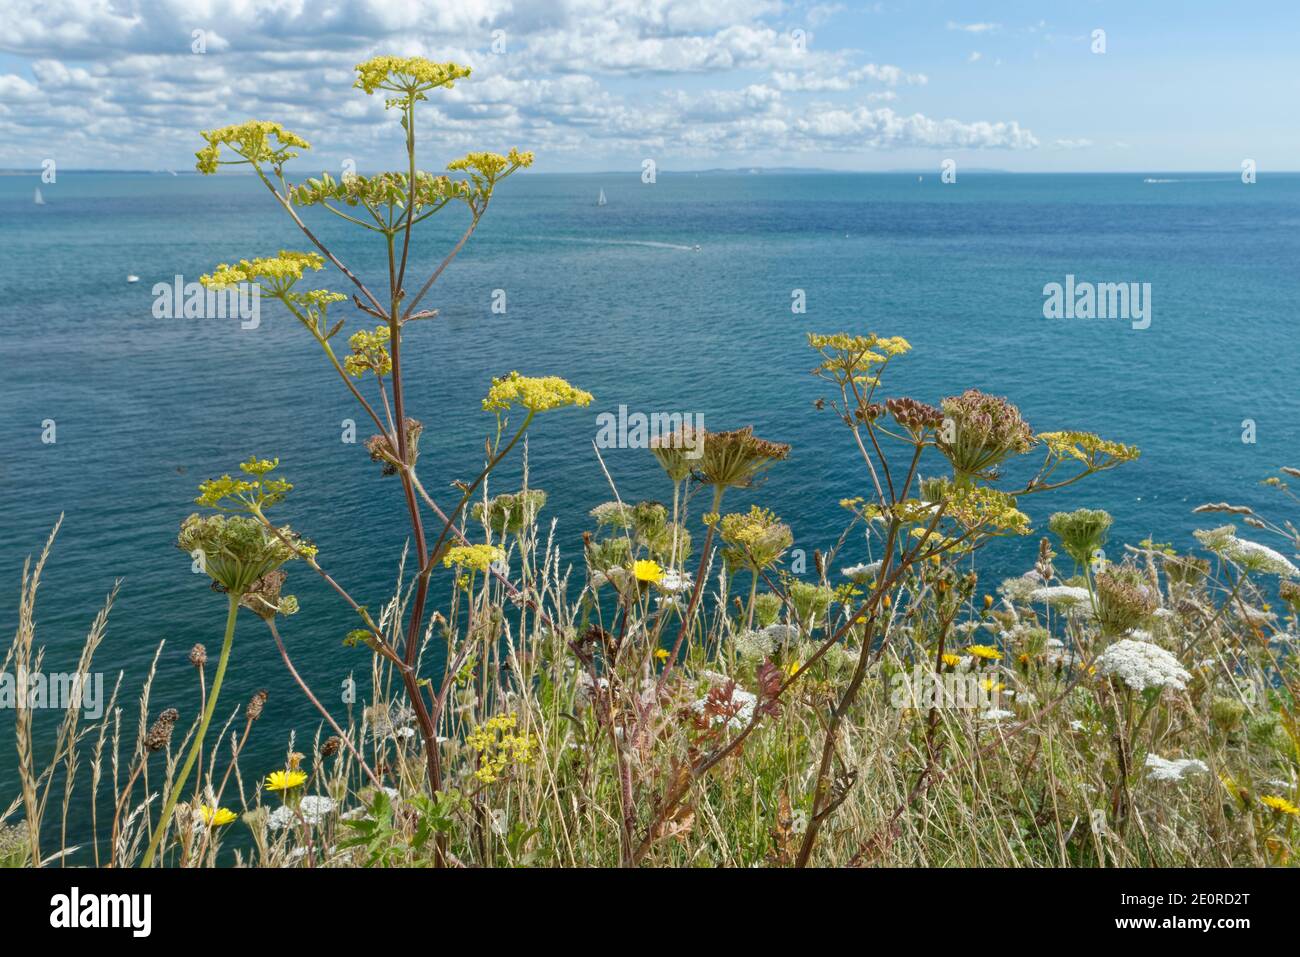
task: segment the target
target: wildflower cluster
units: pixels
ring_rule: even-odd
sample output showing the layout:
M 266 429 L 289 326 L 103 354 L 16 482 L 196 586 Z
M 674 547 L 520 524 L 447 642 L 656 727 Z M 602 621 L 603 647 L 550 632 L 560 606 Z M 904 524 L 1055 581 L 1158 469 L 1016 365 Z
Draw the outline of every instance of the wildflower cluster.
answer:
M 486 572 L 494 562 L 504 561 L 505 553 L 500 547 L 483 544 L 456 546 L 448 548 L 442 559 L 443 565 L 448 568 L 454 566 L 468 568 L 481 573 Z
M 489 784 L 497 781 L 511 767 L 524 766 L 533 760 L 539 743 L 536 737 L 527 732 L 521 733 L 516 732 L 517 716 L 514 711 L 492 717 L 471 731 L 465 740 L 468 746 L 478 757 L 478 766 L 473 775 L 480 783 Z
M 298 156 L 296 149 L 310 149 L 310 144 L 300 136 L 285 129 L 279 123 L 264 121 L 248 121 L 243 123 L 200 132 L 208 144 L 195 154 L 198 160 L 196 167 L 199 172 L 206 175 L 215 173 L 219 165 L 251 164 L 255 167 L 265 163 L 278 170 L 288 160 Z M 222 147 L 227 147 L 242 159 L 222 161 L 220 157 Z
M 572 405 L 587 406 L 594 399 L 591 394 L 575 387 L 562 378 L 553 376 L 543 377 L 526 377 L 514 370 L 505 377 L 493 378 L 491 386 L 482 404 L 484 411 L 504 411 L 516 405 L 535 413 Z
M 350 337 L 348 343 L 352 353 L 344 359 L 344 365 L 348 373 L 360 379 L 368 370 L 381 377 L 391 373 L 392 361 L 387 346 L 391 335 L 389 326 L 378 326 L 372 331 L 360 330 Z

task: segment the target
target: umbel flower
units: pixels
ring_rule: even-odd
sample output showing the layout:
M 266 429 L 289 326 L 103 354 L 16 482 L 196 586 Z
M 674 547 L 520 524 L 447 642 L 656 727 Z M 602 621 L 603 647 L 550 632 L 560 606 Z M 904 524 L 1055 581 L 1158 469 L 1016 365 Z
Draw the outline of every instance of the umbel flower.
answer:
M 502 494 L 490 499 L 487 503 L 479 502 L 473 506 L 472 513 L 475 520 L 486 523 L 497 534 L 517 533 L 535 521 L 547 500 L 547 493 L 539 489 L 527 489 L 519 492 Z
M 553 376 L 543 377 L 526 377 L 513 370 L 506 376 L 492 379 L 492 384 L 482 404 L 484 411 L 503 412 L 517 405 L 533 414 L 567 406 L 588 406 L 594 398 L 591 394 L 575 387 L 562 378 Z
M 1049 529 L 1060 538 L 1064 551 L 1080 565 L 1088 565 L 1095 551 L 1103 546 L 1113 520 L 1111 515 L 1103 510 L 1081 508 L 1071 512 L 1056 512 L 1049 518 Z
M 943 412 L 935 407 L 910 398 L 889 398 L 885 404 L 885 409 L 901 427 L 918 440 L 929 430 L 937 429 L 943 422 Z
M 266 163 L 278 170 L 288 160 L 298 156 L 296 149 L 310 149 L 310 144 L 300 136 L 285 129 L 279 123 L 251 120 L 243 123 L 200 132 L 207 144 L 196 153 L 198 171 L 206 175 L 216 173 L 219 165 L 235 165 L 250 164 L 256 167 Z M 223 146 L 241 158 L 222 161 L 220 157 Z
M 723 540 L 729 547 L 723 550 L 724 559 L 732 568 L 746 568 L 756 573 L 774 564 L 793 542 L 792 530 L 771 511 L 757 506 L 752 506 L 748 513 L 734 513 L 723 516 L 719 523 L 719 531 Z
M 705 432 L 703 452 L 694 470 L 698 479 L 705 484 L 714 486 L 715 490 L 750 487 L 773 463 L 786 459 L 791 446 L 761 439 L 754 435 L 752 425 L 740 429 L 724 432 Z
M 1191 676 L 1181 665 L 1173 654 L 1150 642 L 1125 638 L 1113 643 L 1097 658 L 1096 667 L 1098 673 L 1116 678 L 1135 691 L 1170 688 L 1184 691 Z
M 425 99 L 425 92 L 440 87 L 452 88 L 456 80 L 471 76 L 471 69 L 449 61 L 440 63 L 420 57 L 377 56 L 356 65 L 355 70 L 358 76 L 354 86 L 372 95 L 378 90 L 403 94 L 405 99 L 389 99 L 386 105 L 391 106 Z
M 1095 587 L 1097 602 L 1097 616 L 1103 636 L 1122 635 L 1145 624 L 1155 611 L 1158 603 L 1148 580 L 1136 569 L 1123 565 L 1106 567 L 1095 576 Z
M 1012 455 L 1026 453 L 1032 446 L 1032 430 L 1022 417 L 1017 407 L 1004 398 L 990 395 L 975 389 L 970 389 L 958 396 L 944 399 L 941 404 L 945 419 L 936 439 L 937 446 L 951 462 L 959 482 L 963 484 L 974 478 L 995 478 L 997 466 Z
M 494 562 L 502 561 L 505 557 L 505 553 L 500 547 L 482 544 L 455 546 L 448 548 L 442 559 L 444 567 L 467 567 L 481 573 L 486 572 Z
M 1193 533 L 1205 548 L 1232 562 L 1248 572 L 1274 574 L 1286 579 L 1300 577 L 1300 570 L 1287 558 L 1273 549 L 1258 543 L 1237 538 L 1235 525 L 1227 525 L 1211 530 L 1197 530 Z
M 654 435 L 649 442 L 649 448 L 672 482 L 678 483 L 686 479 L 691 472 L 695 451 L 699 448 L 698 443 L 704 440 L 703 431 L 697 432 L 693 427 L 684 424 L 675 431 L 667 435 Z
M 200 560 L 202 568 L 223 591 L 240 596 L 248 592 L 257 581 L 287 561 L 297 558 L 299 553 L 259 521 L 250 517 L 217 515 L 201 516 L 195 512 L 182 522 L 177 541 L 178 547 Z M 286 526 L 279 531 L 290 542 L 297 542 L 294 533 Z

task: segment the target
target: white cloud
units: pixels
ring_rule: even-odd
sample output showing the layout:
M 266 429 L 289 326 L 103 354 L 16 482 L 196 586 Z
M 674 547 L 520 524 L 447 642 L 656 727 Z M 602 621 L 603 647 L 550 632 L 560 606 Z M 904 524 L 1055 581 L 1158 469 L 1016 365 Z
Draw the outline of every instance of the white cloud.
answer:
M 967 59 L 967 63 L 973 63 L 977 62 L 982 59 L 982 53 L 978 51 L 972 51 L 969 55 Z
M 947 23 L 947 29 L 977 34 L 989 32 L 995 32 L 1001 29 L 1001 25 L 997 23 L 983 22 L 979 22 L 963 24 L 950 20 Z
M 1037 146 L 1032 134 L 1012 122 L 940 120 L 875 107 L 928 83 L 926 75 L 897 65 L 863 62 L 859 53 L 810 35 L 802 47 L 790 33 L 797 22 L 778 0 L 525 0 L 331 0 L 323 5 L 291 0 L 13 0 L 0 47 L 20 62 L 0 78 L 0 166 L 28 167 L 52 155 L 66 168 L 190 166 L 200 130 L 253 117 L 275 118 L 316 145 L 295 167 L 304 175 L 353 157 L 365 169 L 391 163 L 396 141 L 394 117 L 383 109 L 382 98 L 351 90 L 354 64 L 379 52 L 455 60 L 473 67 L 473 77 L 431 96 L 418 121 L 431 138 L 436 164 L 472 148 L 536 150 L 541 170 L 642 155 L 652 149 L 668 163 L 687 156 L 746 162 L 745 155 L 930 146 L 1022 149 Z M 819 4 L 803 11 L 806 30 L 840 13 L 837 4 Z M 206 30 L 207 54 L 191 53 L 193 30 Z M 502 31 L 505 53 L 491 53 L 494 31 Z

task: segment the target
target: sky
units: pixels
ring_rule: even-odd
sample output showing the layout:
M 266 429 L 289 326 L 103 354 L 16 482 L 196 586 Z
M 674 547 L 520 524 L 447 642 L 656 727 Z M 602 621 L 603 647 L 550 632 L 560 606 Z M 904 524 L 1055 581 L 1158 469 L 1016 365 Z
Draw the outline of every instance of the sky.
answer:
M 201 130 L 253 118 L 279 121 L 313 143 L 308 169 L 389 169 L 400 154 L 400 131 L 381 99 L 351 88 L 354 64 L 379 53 L 453 60 L 474 70 L 453 89 L 435 91 L 418 118 L 423 142 L 446 161 L 473 149 L 533 149 L 539 172 L 639 171 L 647 158 L 663 171 L 743 167 L 814 167 L 844 170 L 936 169 L 948 158 L 961 167 L 1027 171 L 1237 171 L 1249 157 L 1262 172 L 1300 169 L 1300 71 L 1294 46 L 1300 34 L 1300 2 L 1216 3 L 1187 0 L 1028 2 L 685 0 L 0 0 L 0 169 L 35 170 L 52 158 L 60 169 L 192 169 Z

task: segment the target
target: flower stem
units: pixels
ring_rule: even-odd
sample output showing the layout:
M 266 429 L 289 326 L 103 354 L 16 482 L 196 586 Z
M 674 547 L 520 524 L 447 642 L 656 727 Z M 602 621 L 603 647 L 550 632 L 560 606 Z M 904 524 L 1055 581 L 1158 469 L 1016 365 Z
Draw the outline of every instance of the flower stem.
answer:
M 229 608 L 221 653 L 206 707 L 195 738 L 185 763 L 173 786 L 142 862 L 142 867 L 150 867 L 163 834 L 167 828 L 177 800 L 198 757 L 207 730 L 214 713 L 232 647 L 240 595 L 231 592 L 229 596 Z

